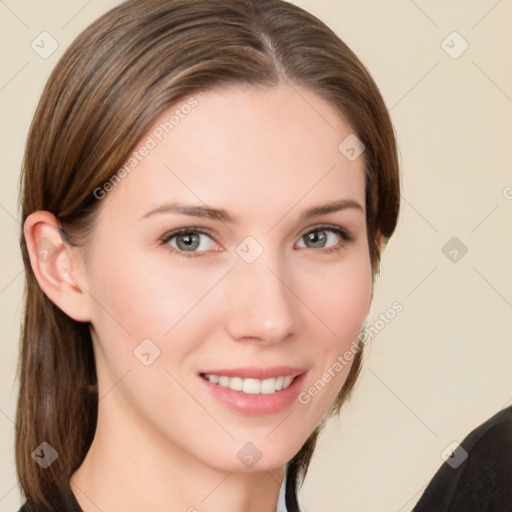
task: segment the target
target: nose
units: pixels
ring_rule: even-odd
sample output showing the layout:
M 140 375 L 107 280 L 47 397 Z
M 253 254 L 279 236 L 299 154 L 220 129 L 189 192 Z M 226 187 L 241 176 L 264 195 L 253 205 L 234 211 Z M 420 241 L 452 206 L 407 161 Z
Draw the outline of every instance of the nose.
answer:
M 235 262 L 235 267 L 230 273 L 226 290 L 226 327 L 231 338 L 238 341 L 249 341 L 271 345 L 286 339 L 300 329 L 298 307 L 300 302 L 294 294 L 289 272 L 283 271 L 283 265 L 279 265 L 275 259 L 269 262 L 269 258 L 260 257 L 256 262 L 247 263 L 241 259 Z

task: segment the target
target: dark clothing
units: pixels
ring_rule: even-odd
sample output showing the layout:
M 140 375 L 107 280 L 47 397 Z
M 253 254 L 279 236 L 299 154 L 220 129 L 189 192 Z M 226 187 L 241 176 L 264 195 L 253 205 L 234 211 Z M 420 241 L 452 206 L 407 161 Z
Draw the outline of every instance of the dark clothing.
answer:
M 70 489 L 65 491 L 67 492 L 53 493 L 48 499 L 52 508 L 49 508 L 39 504 L 37 505 L 25 503 L 18 512 L 83 512 L 78 503 L 74 495 Z
M 502 410 L 470 433 L 460 444 L 463 449 L 455 449 L 453 456 L 444 463 L 433 477 L 414 509 L 413 512 L 512 512 L 512 405 Z

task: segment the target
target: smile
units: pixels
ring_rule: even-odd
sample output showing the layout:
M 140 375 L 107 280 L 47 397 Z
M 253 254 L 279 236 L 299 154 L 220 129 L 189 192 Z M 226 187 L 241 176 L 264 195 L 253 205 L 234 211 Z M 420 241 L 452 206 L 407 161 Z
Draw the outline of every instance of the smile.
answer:
M 230 376 L 210 374 L 202 374 L 201 376 L 213 384 L 236 391 L 239 391 L 248 394 L 273 394 L 289 387 L 294 379 L 294 376 L 287 375 L 274 377 L 261 380 L 253 378 L 244 378 L 237 376 Z
M 263 416 L 278 413 L 293 405 L 303 387 L 308 371 L 308 367 L 294 367 L 287 365 L 264 367 L 214 368 L 204 369 L 198 373 L 198 377 L 214 399 L 237 413 L 249 416 Z

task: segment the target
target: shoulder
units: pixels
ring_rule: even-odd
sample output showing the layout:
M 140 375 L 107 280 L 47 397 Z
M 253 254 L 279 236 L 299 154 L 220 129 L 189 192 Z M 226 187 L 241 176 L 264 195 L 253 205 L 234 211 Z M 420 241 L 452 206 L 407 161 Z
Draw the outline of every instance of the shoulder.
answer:
M 78 504 L 63 501 L 51 500 L 52 505 L 48 507 L 42 504 L 28 503 L 23 504 L 18 512 L 83 512 L 81 508 L 79 508 Z
M 506 447 L 510 449 L 512 442 L 512 405 L 500 411 L 488 420 L 472 431 L 464 440 L 461 444 L 465 444 L 470 449 L 475 446 L 480 442 L 488 443 L 489 442 L 495 442 L 498 436 L 501 441 L 504 442 Z
M 47 504 L 30 502 L 25 502 L 18 512 L 83 512 L 78 503 L 74 495 L 70 489 L 64 489 L 53 492 L 46 497 Z
M 463 510 L 479 512 L 508 510 L 512 509 L 512 406 L 502 410 L 468 434 L 454 452 L 452 462 L 446 461 L 432 479 L 415 507 L 413 512 L 443 512 Z

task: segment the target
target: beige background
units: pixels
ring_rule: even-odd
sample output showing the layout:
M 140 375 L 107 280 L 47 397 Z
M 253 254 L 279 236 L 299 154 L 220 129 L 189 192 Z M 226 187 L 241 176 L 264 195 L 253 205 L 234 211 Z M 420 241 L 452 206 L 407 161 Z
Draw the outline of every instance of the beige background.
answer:
M 375 320 L 397 300 L 404 308 L 370 343 L 364 370 L 354 396 L 337 421 L 332 422 L 322 438 L 299 499 L 307 512 L 369 511 L 408 512 L 442 461 L 441 452 L 453 441 L 460 441 L 470 430 L 512 402 L 512 236 L 512 143 L 512 1 L 370 0 L 348 1 L 300 0 L 295 1 L 330 25 L 367 65 L 381 89 L 393 117 L 402 154 L 403 209 L 397 233 L 385 253 L 373 311 Z M 0 362 L 0 511 L 17 511 L 19 502 L 13 458 L 14 421 L 16 391 L 15 370 L 17 357 L 23 274 L 18 245 L 17 197 L 19 172 L 25 136 L 43 85 L 62 51 L 84 27 L 119 1 L 79 0 L 4 0 L 0 2 L 0 32 L 4 49 L 0 80 L 2 160 L 0 196 L 0 222 L 3 248 L 0 252 L 0 296 L 2 355 Z M 45 30 L 60 44 L 54 54 L 43 60 L 31 47 L 31 42 Z M 466 254 L 452 263 L 441 249 L 454 236 L 469 249 Z M 457 58 L 451 58 L 463 48 L 465 39 L 470 47 Z M 455 30 L 463 37 L 448 36 Z

